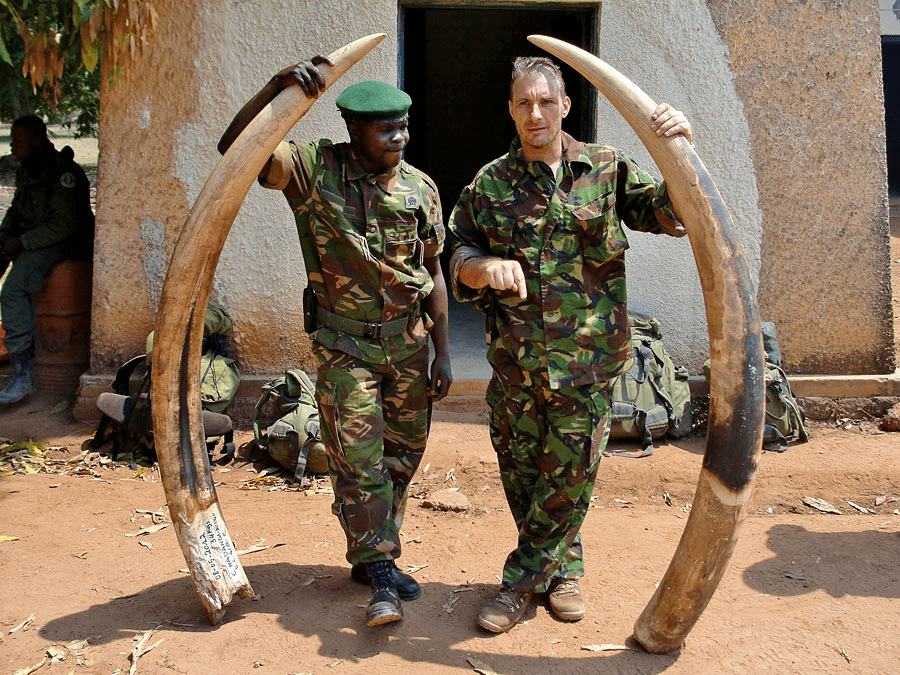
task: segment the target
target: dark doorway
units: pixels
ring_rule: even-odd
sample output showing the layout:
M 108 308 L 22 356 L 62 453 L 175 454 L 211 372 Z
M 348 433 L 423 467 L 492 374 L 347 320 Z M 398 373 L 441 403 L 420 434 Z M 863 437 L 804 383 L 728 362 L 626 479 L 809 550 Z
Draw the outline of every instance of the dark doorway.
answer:
M 526 40 L 529 34 L 540 34 L 556 37 L 596 53 L 598 9 L 521 8 L 475 8 L 470 4 L 458 7 L 405 6 L 401 8 L 401 86 L 413 99 L 410 115 L 411 140 L 406 153 L 406 160 L 432 177 L 438 185 L 446 218 L 461 192 L 483 165 L 506 152 L 516 132 L 507 108 L 509 75 L 513 58 L 525 55 L 550 55 Z M 580 140 L 593 141 L 595 134 L 596 93 L 584 78 L 566 65 L 562 69 L 573 107 L 562 128 Z
M 885 107 L 886 146 L 889 193 L 900 197 L 900 36 L 882 36 L 883 79 Z
M 449 216 L 462 190 L 484 164 L 506 153 L 516 132 L 507 107 L 509 76 L 513 59 L 518 56 L 537 55 L 551 56 L 526 40 L 529 34 L 554 36 L 596 54 L 599 3 L 563 9 L 558 5 L 501 7 L 471 3 L 454 7 L 445 3 L 401 2 L 400 53 L 401 86 L 413 99 L 410 115 L 410 140 L 405 159 L 432 177 L 438 185 L 445 219 Z M 455 302 L 450 294 L 450 347 L 454 378 L 458 381 L 487 379 L 491 373 L 486 358 L 483 318 L 468 306 Z M 562 128 L 582 141 L 595 141 L 596 93 L 591 85 L 570 67 L 560 64 L 573 107 Z M 450 241 L 441 260 L 446 274 L 450 253 Z

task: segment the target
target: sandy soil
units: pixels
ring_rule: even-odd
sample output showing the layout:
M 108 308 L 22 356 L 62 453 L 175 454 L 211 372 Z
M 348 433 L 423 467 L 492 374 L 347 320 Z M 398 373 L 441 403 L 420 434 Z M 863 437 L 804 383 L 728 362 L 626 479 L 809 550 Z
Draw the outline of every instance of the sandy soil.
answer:
M 494 591 L 502 563 L 515 538 L 488 439 L 485 410 L 438 407 L 425 461 L 417 480 L 404 527 L 405 545 L 400 563 L 424 585 L 422 598 L 404 604 L 404 622 L 368 629 L 363 620 L 369 589 L 350 582 L 342 533 L 330 510 L 330 489 L 323 479 L 301 489 L 277 475 L 264 477 L 266 463 L 233 462 L 213 468 L 218 495 L 237 549 L 263 548 L 240 557 L 258 598 L 232 602 L 222 625 L 211 627 L 195 591 L 171 527 L 137 537 L 142 528 L 170 522 L 157 470 L 136 474 L 126 465 L 83 452 L 94 426 L 74 423 L 66 412 L 49 413 L 57 401 L 37 396 L 0 413 L 0 436 L 12 441 L 39 440 L 46 450 L 29 463 L 39 471 L 28 474 L 19 452 L 19 472 L 0 476 L 0 673 L 41 665 L 37 673 L 126 673 L 133 665 L 131 654 L 142 638 L 145 651 L 134 663 L 136 673 L 431 673 L 474 672 L 524 675 L 534 673 L 890 673 L 900 668 L 900 475 L 897 437 L 867 425 L 813 425 L 811 442 L 763 455 L 752 507 L 730 565 L 715 595 L 680 651 L 664 656 L 645 654 L 631 638 L 632 627 L 668 565 L 687 518 L 704 447 L 702 434 L 659 446 L 651 458 L 604 458 L 594 503 L 584 528 L 588 570 L 583 586 L 589 613 L 579 624 L 556 621 L 540 599 L 512 632 L 494 637 L 475 626 L 475 615 Z M 425 495 L 446 488 L 457 490 L 471 502 L 467 512 L 440 512 L 422 507 Z M 803 503 L 806 496 L 826 501 L 842 513 L 824 513 Z M 250 441 L 251 433 L 241 432 L 238 444 Z

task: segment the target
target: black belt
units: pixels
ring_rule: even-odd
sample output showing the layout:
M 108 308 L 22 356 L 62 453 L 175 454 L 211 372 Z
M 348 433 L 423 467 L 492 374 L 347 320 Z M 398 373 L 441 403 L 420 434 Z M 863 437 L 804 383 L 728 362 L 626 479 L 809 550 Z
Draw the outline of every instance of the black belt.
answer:
M 389 338 L 403 333 L 407 328 L 411 319 L 417 318 L 420 306 L 416 305 L 412 313 L 383 323 L 376 323 L 364 322 L 344 317 L 325 309 L 318 307 L 316 312 L 317 322 L 320 327 L 327 327 L 346 334 L 370 339 Z

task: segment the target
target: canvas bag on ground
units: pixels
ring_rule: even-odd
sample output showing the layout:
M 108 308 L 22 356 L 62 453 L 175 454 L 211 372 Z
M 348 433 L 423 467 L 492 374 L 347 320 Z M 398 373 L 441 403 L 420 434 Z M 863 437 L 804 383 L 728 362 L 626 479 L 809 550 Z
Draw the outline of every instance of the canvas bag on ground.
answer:
M 227 333 L 231 330 L 232 322 L 221 307 L 209 300 L 205 313 L 203 339 L 201 350 L 201 404 L 204 410 L 219 413 L 223 412 L 232 401 L 240 385 L 240 372 L 235 361 L 227 356 Z M 147 338 L 146 351 L 148 362 L 153 349 L 154 331 Z
M 766 414 L 764 431 L 763 448 L 768 451 L 783 452 L 787 449 L 788 441 L 796 439 L 800 442 L 808 441 L 809 435 L 805 425 L 805 412 L 793 393 L 785 373 L 781 366 L 781 353 L 777 341 L 774 322 L 761 322 L 765 353 Z
M 675 438 L 683 437 L 692 430 L 693 419 L 687 370 L 683 367 L 676 367 L 666 351 L 661 338 L 661 325 L 657 319 L 629 312 L 634 363 L 630 370 L 615 378 L 611 384 L 611 409 L 610 438 L 634 438 L 642 440 L 640 452 L 608 451 L 604 454 L 634 457 L 645 457 L 654 453 L 653 440 L 661 438 L 667 434 Z
M 775 332 L 775 324 L 771 322 L 761 322 L 765 355 L 765 415 L 763 445 L 764 451 L 783 452 L 787 449 L 789 441 L 794 440 L 805 443 L 810 438 L 805 425 L 805 412 L 792 392 L 787 376 L 781 366 L 781 354 Z M 710 366 L 708 360 L 704 365 L 704 373 L 708 382 L 710 375 Z
M 282 376 L 263 385 L 262 394 L 256 406 L 253 423 L 254 436 L 258 446 L 267 450 L 270 456 L 291 472 L 299 482 L 306 473 L 324 474 L 328 472 L 326 451 L 321 439 L 318 411 L 314 386 L 306 373 L 300 370 L 290 369 Z M 276 420 L 263 431 L 264 408 L 270 400 L 273 404 Z
M 93 448 L 99 448 L 111 439 L 112 443 L 111 455 L 114 460 L 121 453 L 130 453 L 132 465 L 139 454 L 155 459 L 155 450 L 152 437 L 151 404 L 149 397 L 151 373 L 149 367 L 154 341 L 154 331 L 147 336 L 145 354 L 132 358 L 118 369 L 113 385 L 113 392 L 128 397 L 125 410 L 125 424 L 119 424 L 106 415 L 102 416 L 92 443 Z M 215 413 L 222 413 L 234 397 L 240 383 L 240 374 L 235 362 L 226 355 L 226 334 L 231 330 L 232 322 L 223 309 L 213 301 L 209 301 L 205 312 L 200 374 L 201 378 L 201 406 L 204 410 Z M 230 428 L 223 437 L 223 455 L 234 456 L 233 432 Z M 131 391 L 130 383 L 135 373 L 141 374 L 136 391 Z M 207 439 L 207 447 L 211 460 L 216 441 Z

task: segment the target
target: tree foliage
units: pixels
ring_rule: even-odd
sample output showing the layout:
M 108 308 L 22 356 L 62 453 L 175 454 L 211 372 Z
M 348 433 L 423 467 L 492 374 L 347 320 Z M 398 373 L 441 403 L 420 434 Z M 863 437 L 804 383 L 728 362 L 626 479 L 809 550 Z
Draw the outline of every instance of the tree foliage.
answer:
M 52 112 L 48 117 L 70 114 L 74 111 L 87 112 L 87 119 L 78 122 L 79 129 L 96 129 L 96 100 L 89 111 L 80 106 L 90 105 L 90 91 L 94 92 L 95 100 L 99 82 L 99 63 L 104 65 L 112 83 L 122 64 L 133 58 L 151 36 L 156 22 L 156 14 L 151 0 L 0 0 L 0 75 L 20 69 L 22 79 L 9 80 L 2 94 L 16 94 L 15 98 L 7 100 L 6 106 L 11 109 L 24 104 L 30 109 L 43 112 L 42 107 Z M 31 95 L 30 99 L 22 86 L 24 78 L 30 83 Z M 5 115 L 11 113 L 0 106 L 0 113 Z
M 21 75 L 21 65 L 16 67 L 0 60 L 0 120 L 9 122 L 27 113 L 37 114 L 50 123 L 63 123 L 73 128 L 76 137 L 96 136 L 98 130 L 100 69 L 96 68 L 91 72 L 79 66 L 78 55 L 70 54 L 67 58 L 61 81 L 60 94 L 56 108 L 52 107 L 42 94 L 42 88 L 34 91 L 29 80 Z M 22 63 L 24 56 L 24 45 L 15 32 L 7 45 L 13 63 Z

